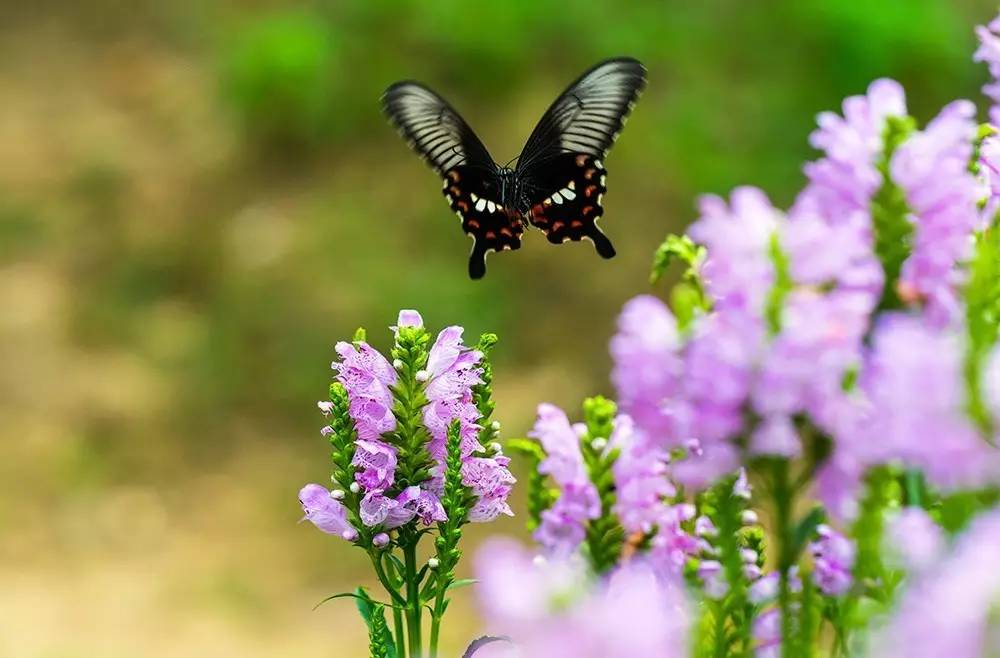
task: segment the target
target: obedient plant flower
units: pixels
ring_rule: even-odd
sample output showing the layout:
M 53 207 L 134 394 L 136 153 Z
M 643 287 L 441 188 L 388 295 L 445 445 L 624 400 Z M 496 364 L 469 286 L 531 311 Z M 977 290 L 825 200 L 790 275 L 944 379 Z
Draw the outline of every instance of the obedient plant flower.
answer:
M 418 312 L 402 311 L 393 330 L 394 344 L 388 357 L 366 342 L 366 333 L 360 329 L 352 342 L 338 342 L 329 399 L 317 403 L 329 424 L 320 431 L 333 447 L 333 490 L 311 483 L 299 492 L 306 519 L 328 534 L 335 534 L 365 550 L 391 602 L 378 604 L 363 589 L 355 593 L 369 627 L 373 649 L 391 647 L 397 658 L 424 656 L 421 619 L 425 608 L 431 611 L 430 656 L 436 653 L 440 623 L 448 603 L 447 592 L 456 582 L 455 569 L 461 555 L 458 545 L 465 523 L 490 521 L 502 514 L 512 514 L 506 500 L 515 481 L 507 467 L 509 463 L 495 440 L 500 425 L 492 419 L 491 368 L 485 357 L 497 339 L 486 333 L 474 349 L 462 343 L 463 328 L 454 326 L 443 329 L 433 342 Z M 430 529 L 435 554 L 422 566 L 417 564 L 417 546 Z M 382 611 L 387 606 L 394 607 L 394 629 L 389 632 Z
M 1000 649 L 1000 634 L 997 627 L 995 612 L 1000 601 L 1000 570 L 991 567 L 1000 553 L 1000 508 L 981 515 L 959 539 L 950 553 L 907 587 L 897 613 L 876 643 L 873 655 L 888 658 L 929 658 L 943 656 L 954 658 L 975 658 L 995 656 Z
M 923 571 L 937 562 L 944 550 L 945 544 L 944 531 L 939 527 L 925 510 L 919 507 L 910 506 L 905 508 L 890 521 L 886 534 L 886 550 L 890 556 L 898 558 L 905 569 L 916 572 Z
M 851 571 L 854 565 L 857 550 L 851 540 L 826 525 L 820 525 L 817 529 L 818 539 L 809 546 L 813 559 L 813 575 L 817 585 L 823 593 L 832 596 L 838 596 L 846 593 L 852 582 L 852 575 Z
M 808 183 L 787 212 L 775 207 L 760 189 L 739 187 L 728 198 L 704 197 L 686 237 L 670 236 L 656 253 L 654 279 L 675 259 L 686 267 L 667 304 L 647 294 L 625 304 L 611 346 L 619 404 L 632 423 L 633 454 L 617 453 L 613 472 L 632 475 L 611 494 L 621 502 L 612 507 L 624 533 L 636 533 L 643 550 L 654 556 L 657 539 L 673 528 L 709 544 L 676 555 L 711 604 L 707 613 L 737 636 L 722 652 L 794 647 L 814 636 L 817 605 L 838 634 L 847 634 L 848 618 L 828 612 L 857 596 L 889 601 L 904 571 L 924 569 L 934 551 L 935 523 L 922 530 L 927 545 L 893 565 L 883 560 L 882 544 L 891 510 L 903 505 L 919 510 L 964 490 L 995 488 L 1000 482 L 1000 347 L 1000 298 L 995 281 L 1000 280 L 1000 141 L 994 128 L 975 125 L 975 108 L 967 101 L 952 102 L 923 128 L 908 114 L 903 88 L 891 80 L 878 80 L 862 95 L 845 100 L 842 114 L 823 113 L 810 141 L 823 155 L 805 166 Z M 725 545 L 743 514 L 730 491 L 741 462 L 769 493 L 776 572 L 762 577 L 761 550 L 747 538 Z M 980 31 L 980 58 L 1000 76 L 1000 22 Z M 772 607 L 733 612 L 773 591 Z M 695 505 L 694 528 L 675 513 L 686 504 Z M 825 506 L 801 503 L 814 490 Z M 802 568 L 804 585 L 796 590 L 794 572 Z M 919 532 L 915 522 L 889 530 Z M 837 520 L 840 531 L 823 524 L 824 516 Z M 995 84 L 987 92 L 1000 102 Z
M 563 411 L 549 404 L 539 405 L 537 422 L 529 435 L 534 441 L 511 444 L 532 459 L 535 473 L 529 485 L 529 503 L 535 539 L 548 557 L 564 559 L 580 552 L 597 574 L 605 573 L 619 562 L 632 556 L 640 557 L 659 572 L 676 576 L 682 572 L 689 557 L 697 554 L 703 545 L 693 533 L 695 511 L 692 505 L 672 503 L 677 490 L 668 477 L 669 464 L 673 461 L 670 451 L 637 430 L 631 416 L 615 413 L 615 405 L 602 398 L 591 398 L 584 403 L 585 422 L 574 425 Z
M 482 548 L 477 558 L 480 604 L 491 629 L 510 637 L 515 649 L 507 655 L 522 658 L 551 658 L 555 656 L 570 656 L 582 658 L 633 658 L 637 656 L 664 658 L 682 658 L 689 655 L 687 638 L 689 615 L 682 586 L 675 581 L 665 581 L 640 562 L 629 563 L 603 578 L 595 578 L 579 561 L 535 560 L 529 551 L 510 541 L 495 540 Z M 485 650 L 472 654 L 474 658 L 489 655 Z

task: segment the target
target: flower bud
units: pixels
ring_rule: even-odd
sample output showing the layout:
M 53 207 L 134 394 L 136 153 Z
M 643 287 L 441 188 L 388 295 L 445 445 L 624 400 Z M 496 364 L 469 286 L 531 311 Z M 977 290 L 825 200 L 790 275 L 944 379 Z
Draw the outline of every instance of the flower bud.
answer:
M 434 557 L 428 559 L 427 564 L 429 568 L 433 570 L 437 569 L 441 565 L 438 559 Z
M 497 453 L 502 453 L 502 445 L 497 442 L 491 442 L 488 447 L 492 452 Z
M 606 438 L 601 437 L 597 437 L 591 440 L 591 447 L 596 451 L 602 451 L 606 447 L 608 442 Z
M 757 562 L 758 556 L 757 552 L 752 549 L 746 548 L 741 548 L 740 553 L 742 561 L 746 564 L 754 564 Z
M 378 534 L 374 536 L 372 541 L 374 546 L 378 548 L 382 548 L 388 544 L 390 540 L 388 534 L 383 532 Z
M 501 425 L 500 421 L 496 420 L 494 420 L 491 424 L 491 428 L 495 431 L 499 431 L 501 427 Z
M 330 497 L 335 500 L 343 500 L 346 494 L 342 489 L 335 489 L 330 492 Z
M 415 375 L 415 379 L 419 382 L 425 382 L 429 380 L 430 376 L 427 370 L 418 370 Z
M 350 528 L 345 530 L 341 533 L 341 537 L 345 540 L 350 542 L 354 542 L 358 537 L 358 531 L 352 528 Z
M 753 525 L 758 524 L 759 518 L 756 512 L 752 510 L 744 510 L 741 515 L 741 521 L 743 525 Z
M 355 482 L 352 482 L 349 487 L 349 488 L 351 492 L 356 494 L 360 492 L 361 487 L 360 487 L 359 483 Z
M 398 359 L 394 359 L 392 363 L 393 367 L 397 370 L 401 370 L 403 368 L 404 364 L 402 360 Z

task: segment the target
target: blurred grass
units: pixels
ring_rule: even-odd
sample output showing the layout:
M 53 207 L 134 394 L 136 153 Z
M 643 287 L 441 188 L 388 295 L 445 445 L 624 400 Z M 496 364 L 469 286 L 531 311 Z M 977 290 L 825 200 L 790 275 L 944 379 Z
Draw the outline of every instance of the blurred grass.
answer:
M 137 2 L 44 0 L 0 7 L 0 415 L 5 456 L 0 462 L 0 657 L 357 655 L 363 631 L 348 603 L 310 611 L 317 600 L 366 578 L 360 554 L 296 522 L 296 487 L 327 476 L 314 402 L 327 387 L 333 342 L 363 323 L 382 348 L 399 307 L 419 307 L 432 327 L 454 322 L 501 334 L 496 370 L 499 413 L 510 436 L 523 434 L 542 399 L 575 408 L 584 394 L 609 393 L 606 346 L 618 307 L 644 286 L 652 250 L 664 234 L 691 220 L 694 195 L 755 183 L 786 204 L 798 189 L 814 115 L 886 74 L 905 83 L 915 115 L 925 120 L 952 97 L 976 97 L 986 72 L 971 62 L 974 23 L 987 21 L 995 4 L 984 0 L 885 0 L 879 3 L 826 0 L 582 2 L 364 2 Z M 617 53 L 638 56 L 650 69 L 650 85 L 612 156 L 606 225 L 620 258 L 604 263 L 584 244 L 553 249 L 533 234 L 519 253 L 494 256 L 484 282 L 464 278 L 467 241 L 439 196 L 438 183 L 379 117 L 377 96 L 393 80 L 413 77 L 430 83 L 459 107 L 501 162 L 511 158 L 553 96 L 586 66 Z M 476 631 L 475 615 L 463 591 L 445 637 L 451 655 Z M 519 532 L 517 519 L 471 533 Z

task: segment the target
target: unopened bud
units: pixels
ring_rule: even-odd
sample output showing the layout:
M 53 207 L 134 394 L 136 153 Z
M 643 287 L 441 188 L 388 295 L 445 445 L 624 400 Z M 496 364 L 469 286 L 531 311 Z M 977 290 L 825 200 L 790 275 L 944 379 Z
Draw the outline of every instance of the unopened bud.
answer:
M 591 447 L 596 451 L 602 451 L 606 447 L 608 442 L 606 438 L 600 437 L 596 437 L 591 442 Z
M 495 431 L 499 431 L 501 427 L 501 422 L 497 420 L 493 420 L 491 424 L 491 428 Z
M 402 360 L 400 359 L 394 359 L 392 363 L 393 367 L 397 370 L 401 370 L 403 368 L 404 364 Z
M 359 483 L 355 482 L 352 482 L 349 487 L 349 488 L 351 492 L 356 494 L 360 492 L 361 487 L 360 487 Z
M 354 542 L 358 537 L 358 533 L 354 528 L 350 528 L 343 531 L 341 535 L 343 539 L 350 542 Z
M 500 443 L 496 442 L 491 442 L 488 447 L 489 447 L 491 451 L 495 453 L 499 453 L 502 452 L 502 446 Z
M 428 560 L 427 564 L 430 569 L 435 570 L 440 566 L 440 561 L 436 558 L 433 557 Z
M 335 489 L 330 492 L 330 497 L 335 500 L 343 500 L 345 496 L 345 492 L 341 489 Z
M 741 521 L 743 525 L 753 525 L 758 524 L 759 518 L 756 512 L 752 510 L 744 510 L 741 515 Z
M 430 377 L 429 371 L 423 370 L 418 370 L 415 375 L 415 379 L 419 382 L 426 382 Z
M 379 533 L 373 537 L 372 543 L 376 547 L 381 548 L 387 545 L 390 539 L 387 533 Z

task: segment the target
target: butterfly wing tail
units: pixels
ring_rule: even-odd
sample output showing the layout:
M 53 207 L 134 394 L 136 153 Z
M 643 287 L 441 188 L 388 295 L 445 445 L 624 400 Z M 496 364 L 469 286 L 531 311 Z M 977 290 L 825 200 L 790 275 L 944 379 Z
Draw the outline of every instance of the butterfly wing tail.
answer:
M 469 257 L 468 269 L 469 277 L 474 280 L 482 279 L 486 272 L 486 258 L 487 252 L 486 247 L 482 245 L 482 241 L 477 239 L 474 243 L 472 250 Z
M 597 252 L 602 258 L 609 259 L 615 257 L 616 251 L 611 241 L 596 224 L 592 224 L 588 232 L 587 236 L 593 243 Z

